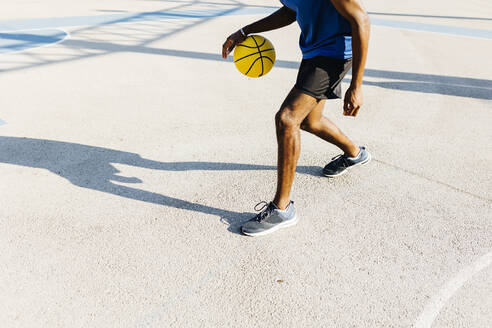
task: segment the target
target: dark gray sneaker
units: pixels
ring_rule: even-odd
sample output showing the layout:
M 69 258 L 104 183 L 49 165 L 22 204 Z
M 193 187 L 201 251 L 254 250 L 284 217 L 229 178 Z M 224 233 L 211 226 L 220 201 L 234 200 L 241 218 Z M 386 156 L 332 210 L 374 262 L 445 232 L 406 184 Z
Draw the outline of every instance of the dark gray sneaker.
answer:
M 260 213 L 242 226 L 242 231 L 245 235 L 254 236 L 260 236 L 269 234 L 279 229 L 295 225 L 297 222 L 297 217 L 292 200 L 285 210 L 281 210 L 272 202 L 269 203 L 265 202 L 261 202 L 255 206 L 255 211 L 258 206 L 263 204 L 263 207 L 259 209 Z
M 334 177 L 339 176 L 345 173 L 348 169 L 357 165 L 365 164 L 371 161 L 371 155 L 364 147 L 360 146 L 360 151 L 358 156 L 354 158 L 348 157 L 343 154 L 337 156 L 333 158 L 331 162 L 326 165 L 323 170 L 323 175 L 329 177 Z

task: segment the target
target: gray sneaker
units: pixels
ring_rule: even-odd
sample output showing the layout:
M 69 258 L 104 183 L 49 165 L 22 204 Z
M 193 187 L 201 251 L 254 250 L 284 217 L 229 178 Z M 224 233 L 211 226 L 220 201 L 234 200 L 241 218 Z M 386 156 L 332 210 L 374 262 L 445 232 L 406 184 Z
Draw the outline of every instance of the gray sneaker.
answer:
M 256 216 L 242 226 L 242 231 L 245 235 L 254 236 L 260 236 L 269 234 L 279 229 L 295 225 L 297 222 L 297 217 L 292 200 L 285 210 L 281 210 L 272 202 L 269 203 L 265 202 L 261 202 L 254 207 L 256 211 L 262 211 Z M 260 205 L 264 204 L 262 208 L 256 209 Z
M 360 151 L 358 156 L 354 158 L 349 157 L 343 154 L 337 156 L 333 158 L 331 162 L 326 165 L 323 170 L 323 175 L 329 177 L 334 177 L 339 176 L 343 174 L 350 168 L 354 166 L 368 163 L 371 159 L 371 155 L 364 147 L 360 146 Z

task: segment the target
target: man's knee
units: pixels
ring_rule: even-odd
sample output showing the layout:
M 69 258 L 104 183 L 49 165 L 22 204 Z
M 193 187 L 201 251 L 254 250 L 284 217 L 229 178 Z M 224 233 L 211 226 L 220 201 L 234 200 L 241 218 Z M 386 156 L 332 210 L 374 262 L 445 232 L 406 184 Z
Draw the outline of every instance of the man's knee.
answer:
M 293 114 L 288 107 L 286 107 L 279 110 L 276 114 L 275 119 L 277 131 L 291 131 L 296 130 L 300 128 L 300 124 L 296 119 L 295 115 L 293 115 Z

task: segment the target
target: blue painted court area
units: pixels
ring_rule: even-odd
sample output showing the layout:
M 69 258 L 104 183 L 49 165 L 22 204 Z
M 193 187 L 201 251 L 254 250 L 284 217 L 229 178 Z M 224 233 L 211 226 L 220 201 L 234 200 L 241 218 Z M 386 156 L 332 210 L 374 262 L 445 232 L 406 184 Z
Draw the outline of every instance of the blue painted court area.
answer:
M 3 53 L 15 52 L 35 48 L 49 44 L 52 44 L 60 42 L 68 36 L 66 32 L 58 29 L 47 29 L 43 30 L 26 30 L 15 32 L 0 32 L 0 54 Z
M 6 124 L 6 122 L 4 122 L 4 121 L 0 119 L 0 126 Z
M 181 10 L 173 9 L 161 11 L 134 13 L 100 15 L 88 16 L 81 16 L 46 18 L 15 20 L 0 22 L 0 31 L 13 31 L 31 29 L 42 29 L 64 27 L 93 26 L 107 25 L 121 23 L 126 23 L 148 21 L 157 21 L 188 18 L 208 18 L 217 17 L 225 15 L 248 15 L 268 13 L 273 12 L 276 8 L 241 8 L 229 6 L 216 7 L 205 10 Z

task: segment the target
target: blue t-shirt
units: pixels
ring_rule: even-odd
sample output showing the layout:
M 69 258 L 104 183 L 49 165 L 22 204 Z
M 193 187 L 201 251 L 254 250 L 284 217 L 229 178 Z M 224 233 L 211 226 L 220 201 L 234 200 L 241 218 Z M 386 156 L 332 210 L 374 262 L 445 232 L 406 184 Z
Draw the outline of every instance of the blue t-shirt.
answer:
M 352 36 L 351 27 L 349 23 L 334 7 L 330 0 L 280 0 L 285 6 L 296 12 L 296 18 L 301 30 L 300 40 L 299 43 L 303 54 L 303 58 L 306 59 L 318 56 L 323 56 L 341 59 L 347 59 L 352 57 Z

